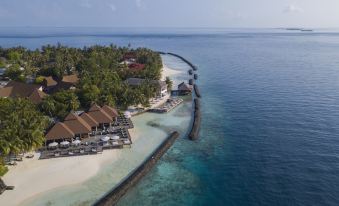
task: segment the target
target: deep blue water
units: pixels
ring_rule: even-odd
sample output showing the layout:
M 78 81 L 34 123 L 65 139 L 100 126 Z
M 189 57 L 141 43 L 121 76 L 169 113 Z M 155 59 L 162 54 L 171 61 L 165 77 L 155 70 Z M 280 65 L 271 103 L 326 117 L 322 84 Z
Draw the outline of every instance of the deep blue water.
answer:
M 9 31 L 3 28 L 0 32 L 0 45 L 6 47 L 18 45 L 34 48 L 47 43 L 54 44 L 58 42 L 72 46 L 78 46 L 113 43 L 125 46 L 130 42 L 134 47 L 145 46 L 153 49 L 179 53 L 199 66 L 199 86 L 202 94 L 203 120 L 200 138 L 196 143 L 181 138 L 144 179 L 121 200 L 120 205 L 339 205 L 339 37 L 339 33 L 293 33 L 268 30 L 251 30 L 195 32 L 173 32 L 164 34 L 160 32 L 152 34 L 127 32 L 116 35 L 109 31 L 90 29 L 91 35 L 74 35 L 70 30 L 66 36 L 59 30 L 56 35 L 39 35 L 39 29 L 29 29 Z

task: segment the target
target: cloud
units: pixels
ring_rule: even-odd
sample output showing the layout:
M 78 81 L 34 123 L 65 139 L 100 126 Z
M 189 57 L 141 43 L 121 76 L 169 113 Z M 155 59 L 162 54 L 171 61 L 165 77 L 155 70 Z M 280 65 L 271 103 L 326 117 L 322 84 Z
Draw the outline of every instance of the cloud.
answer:
M 117 9 L 115 5 L 111 3 L 110 5 L 109 3 L 109 8 L 113 11 L 111 12 L 115 12 Z
M 289 5 L 284 9 L 284 13 L 303 13 L 304 11 L 303 9 L 295 5 L 291 4 Z

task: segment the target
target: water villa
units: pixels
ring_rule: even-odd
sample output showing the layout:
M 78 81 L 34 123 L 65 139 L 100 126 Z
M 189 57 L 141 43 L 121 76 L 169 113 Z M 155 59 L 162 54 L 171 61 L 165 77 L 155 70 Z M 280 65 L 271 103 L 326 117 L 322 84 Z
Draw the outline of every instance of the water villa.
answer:
M 187 95 L 191 94 L 192 90 L 192 86 L 188 85 L 184 82 L 183 82 L 179 84 L 178 87 L 178 91 L 179 95 Z

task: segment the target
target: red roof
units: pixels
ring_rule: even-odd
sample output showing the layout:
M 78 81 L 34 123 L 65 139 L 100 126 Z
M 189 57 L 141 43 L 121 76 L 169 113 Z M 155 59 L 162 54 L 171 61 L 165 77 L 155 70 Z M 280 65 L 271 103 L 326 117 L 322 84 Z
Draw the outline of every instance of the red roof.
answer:
M 123 60 L 132 59 L 136 59 L 136 54 L 133 52 L 129 52 L 125 54 L 124 54 L 123 58 L 125 59 Z
M 146 65 L 137 63 L 133 63 L 128 66 L 130 70 L 131 69 L 133 71 L 140 71 L 144 69 L 146 67 L 144 66 Z

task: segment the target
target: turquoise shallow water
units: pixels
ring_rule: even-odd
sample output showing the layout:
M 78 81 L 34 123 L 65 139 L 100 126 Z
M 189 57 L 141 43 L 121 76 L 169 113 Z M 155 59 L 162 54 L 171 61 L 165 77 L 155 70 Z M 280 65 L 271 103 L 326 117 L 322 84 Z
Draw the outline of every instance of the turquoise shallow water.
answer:
M 158 50 L 168 51 L 181 54 L 199 66 L 199 85 L 203 97 L 202 101 L 203 121 L 200 138 L 197 142 L 191 142 L 180 138 L 153 170 L 132 190 L 121 200 L 120 205 L 338 205 L 339 179 L 339 143 L 338 139 L 339 127 L 339 34 L 322 32 L 305 33 L 285 32 L 274 30 L 241 30 L 231 31 L 223 31 L 195 32 L 147 33 L 128 35 L 113 35 L 113 31 L 104 31 L 105 35 L 78 36 L 22 37 L 0 38 L 0 46 L 22 45 L 34 48 L 43 44 L 59 42 L 73 46 L 116 43 L 120 45 L 145 46 Z

